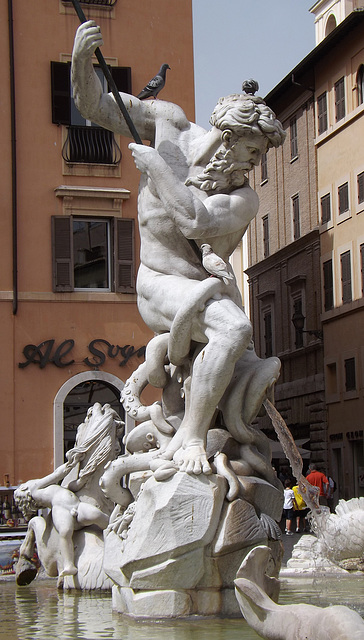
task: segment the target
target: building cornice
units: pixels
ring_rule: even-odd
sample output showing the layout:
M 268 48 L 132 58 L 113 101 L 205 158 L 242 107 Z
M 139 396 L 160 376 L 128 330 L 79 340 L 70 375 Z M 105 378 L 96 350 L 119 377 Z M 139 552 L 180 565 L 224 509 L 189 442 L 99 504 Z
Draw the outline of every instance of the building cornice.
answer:
M 250 279 L 273 268 L 277 268 L 278 265 L 289 257 L 306 250 L 316 243 L 319 249 L 320 238 L 319 229 L 316 228 L 295 241 L 290 243 L 272 254 L 268 257 L 245 269 L 245 272 Z

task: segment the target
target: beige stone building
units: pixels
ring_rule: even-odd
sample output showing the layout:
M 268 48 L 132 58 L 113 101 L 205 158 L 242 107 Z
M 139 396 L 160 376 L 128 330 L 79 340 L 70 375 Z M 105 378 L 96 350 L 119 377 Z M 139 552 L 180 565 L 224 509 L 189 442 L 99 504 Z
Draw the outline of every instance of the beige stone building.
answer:
M 363 2 L 318 2 L 314 7 L 317 37 L 328 34 L 322 43 L 329 42 L 327 48 L 315 65 L 315 89 L 317 112 L 315 139 L 318 173 L 318 204 L 320 212 L 320 227 L 322 306 L 321 318 L 324 326 L 325 359 L 324 364 L 329 431 L 328 436 L 329 458 L 333 475 L 337 478 L 345 498 L 364 495 L 364 452 L 363 448 L 364 416 L 364 157 L 362 141 L 364 137 L 364 10 L 357 7 Z
M 44 476 L 63 460 L 64 450 L 71 446 L 77 425 L 83 420 L 87 406 L 97 401 L 111 403 L 122 413 L 119 398 L 124 382 L 143 359 L 143 349 L 152 334 L 140 318 L 136 305 L 135 278 L 138 266 L 139 244 L 136 211 L 139 177 L 125 140 L 82 119 L 74 107 L 70 86 L 70 64 L 74 35 L 79 22 L 71 3 L 66 0 L 28 0 L 24 2 L 2 2 L 0 10 L 2 67 L 1 72 L 2 153 L 0 160 L 2 195 L 0 271 L 1 371 L 0 403 L 2 408 L 0 486 L 6 473 L 12 486 L 31 477 Z M 151 3 L 129 0 L 88 0 L 81 3 L 87 18 L 93 18 L 100 24 L 104 38 L 103 54 L 119 89 L 138 93 L 165 61 L 171 66 L 161 98 L 181 104 L 189 119 L 194 120 L 194 86 L 191 0 L 155 0 Z
M 364 155 L 361 142 L 364 132 L 364 11 L 358 2 L 320 1 L 310 9 L 315 17 L 317 45 L 265 98 L 283 123 L 288 135 L 283 149 L 270 150 L 252 178 L 261 200 L 260 212 L 249 233 L 250 265 L 248 271 L 256 345 L 262 356 L 274 352 L 282 359 L 282 374 L 276 389 L 277 404 L 297 441 L 309 439 L 305 446 L 311 450 L 311 458 L 333 476 L 338 484 L 337 498 L 364 495 L 363 421 L 364 407 L 364 296 L 363 273 L 364 251 Z

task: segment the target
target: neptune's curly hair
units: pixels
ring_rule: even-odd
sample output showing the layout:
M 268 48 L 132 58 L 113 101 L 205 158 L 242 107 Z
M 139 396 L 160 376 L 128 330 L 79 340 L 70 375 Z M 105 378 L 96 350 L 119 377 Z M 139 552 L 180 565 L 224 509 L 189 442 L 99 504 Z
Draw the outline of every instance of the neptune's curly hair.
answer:
M 274 113 L 266 104 L 263 99 L 257 96 L 240 94 L 232 94 L 219 100 L 211 115 L 210 124 L 223 131 L 230 130 L 240 136 L 247 132 L 258 133 L 263 134 L 268 140 L 268 147 L 278 147 L 283 144 L 286 134 L 281 123 L 276 117 Z

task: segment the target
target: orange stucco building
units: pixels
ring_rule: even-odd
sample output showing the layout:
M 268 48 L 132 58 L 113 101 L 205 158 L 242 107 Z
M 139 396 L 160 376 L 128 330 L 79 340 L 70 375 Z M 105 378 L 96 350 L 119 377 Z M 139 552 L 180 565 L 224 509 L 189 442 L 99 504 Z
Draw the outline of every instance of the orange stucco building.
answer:
M 2 420 L 0 486 L 6 473 L 12 486 L 23 480 L 47 474 L 63 460 L 64 449 L 71 446 L 77 425 L 83 420 L 87 406 L 96 401 L 110 402 L 121 411 L 119 396 L 124 382 L 143 359 L 143 348 L 153 335 L 140 318 L 136 304 L 135 279 L 138 266 L 139 240 L 136 218 L 139 175 L 127 147 L 128 142 L 81 119 L 74 109 L 69 82 L 69 71 L 74 35 L 79 22 L 71 3 L 64 0 L 27 0 L 27 2 L 1 3 L 0 12 L 3 98 L 1 103 L 2 145 L 0 168 L 2 195 L 0 271 L 1 373 L 1 398 Z M 120 88 L 137 94 L 165 61 L 171 66 L 161 98 L 181 105 L 189 119 L 194 120 L 194 92 L 191 0 L 122 0 L 90 0 L 81 3 L 87 18 L 97 20 L 104 37 L 103 54 Z M 156 399 L 152 391 L 147 390 L 146 400 Z

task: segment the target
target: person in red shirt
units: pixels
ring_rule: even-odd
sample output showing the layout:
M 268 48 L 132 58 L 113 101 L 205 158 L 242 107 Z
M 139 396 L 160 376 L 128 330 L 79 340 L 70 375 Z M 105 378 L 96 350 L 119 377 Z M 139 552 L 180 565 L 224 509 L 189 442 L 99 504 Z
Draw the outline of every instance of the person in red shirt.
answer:
M 316 466 L 313 462 L 309 466 L 309 472 L 306 478 L 311 485 L 319 487 L 320 492 L 319 497 L 320 504 L 326 505 L 326 498 L 327 490 L 329 482 L 325 474 L 320 471 L 318 471 Z

